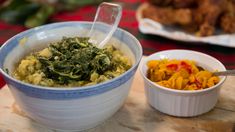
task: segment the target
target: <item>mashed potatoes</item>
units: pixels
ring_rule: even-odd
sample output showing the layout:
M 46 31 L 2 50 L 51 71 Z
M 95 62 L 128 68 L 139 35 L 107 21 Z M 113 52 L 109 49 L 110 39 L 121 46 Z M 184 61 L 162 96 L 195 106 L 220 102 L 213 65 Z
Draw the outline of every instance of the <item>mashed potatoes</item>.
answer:
M 190 60 L 172 60 L 165 59 L 161 60 L 152 60 L 147 63 L 148 69 L 148 73 L 147 77 L 152 81 L 162 86 L 169 88 L 181 90 L 195 90 L 204 89 L 213 86 L 219 82 L 219 77 L 215 76 L 209 71 L 208 71 L 196 66 L 195 62 Z
M 104 49 L 100 49 L 88 42 L 88 38 L 78 38 L 80 37 L 68 38 L 64 37 L 60 42 L 52 43 L 46 48 L 38 52 L 33 53 L 27 56 L 20 61 L 15 70 L 13 74 L 15 78 L 25 82 L 37 85 L 55 87 L 71 87 L 78 86 L 91 85 L 106 81 L 116 77 L 120 75 L 129 69 L 132 65 L 129 59 L 125 56 L 119 50 L 112 46 L 108 46 Z

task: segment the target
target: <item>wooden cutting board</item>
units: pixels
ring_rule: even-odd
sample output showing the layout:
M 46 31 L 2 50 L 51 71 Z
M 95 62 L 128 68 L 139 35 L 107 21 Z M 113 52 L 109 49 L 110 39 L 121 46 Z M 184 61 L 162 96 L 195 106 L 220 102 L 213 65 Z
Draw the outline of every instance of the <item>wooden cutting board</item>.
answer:
M 214 109 L 207 113 L 197 117 L 189 118 L 181 118 L 177 117 L 169 116 L 158 111 L 151 107 L 147 102 L 145 96 L 143 82 L 139 72 L 137 70 L 131 90 L 128 97 L 123 106 L 118 112 L 109 119 L 95 128 L 86 131 L 91 132 L 137 132 L 135 131 L 153 132 L 157 131 L 162 132 L 224 132 L 235 132 L 235 77 L 228 77 L 221 89 L 219 100 L 217 104 Z M 21 110 L 15 102 L 7 86 L 3 86 L 5 87 L 0 91 L 0 132 L 56 132 L 43 126 L 27 117 L 25 113 L 21 111 Z

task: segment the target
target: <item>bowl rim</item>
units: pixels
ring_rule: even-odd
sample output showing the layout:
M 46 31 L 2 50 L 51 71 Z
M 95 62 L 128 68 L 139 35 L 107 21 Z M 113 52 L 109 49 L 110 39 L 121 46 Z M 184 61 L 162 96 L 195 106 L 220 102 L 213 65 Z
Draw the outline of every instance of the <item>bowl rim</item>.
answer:
M 180 49 L 173 49 L 169 50 L 166 50 L 157 52 L 150 55 L 143 59 L 140 63 L 140 67 L 139 69 L 141 74 L 145 81 L 146 81 L 152 85 L 156 86 L 154 87 L 160 89 L 161 89 L 161 90 L 170 92 L 175 93 L 190 94 L 201 93 L 212 90 L 219 87 L 219 86 L 223 84 L 227 77 L 225 76 L 222 77 L 220 81 L 220 82 L 213 86 L 205 89 L 193 90 L 181 90 L 168 88 L 157 84 L 152 81 L 146 77 L 146 76 L 143 72 L 143 67 L 146 63 L 147 59 L 151 57 L 156 55 L 157 54 L 161 55 L 162 53 L 167 52 L 171 53 L 172 52 L 179 52 L 183 53 L 190 52 L 193 54 L 197 54 L 197 55 L 199 54 L 209 58 L 213 60 L 214 61 L 215 61 L 220 65 L 221 65 L 224 70 L 226 70 L 225 66 L 217 59 L 216 58 L 204 53 L 192 50 Z
M 2 68 L 0 68 L 0 72 L 3 76 L 12 81 L 21 85 L 25 85 L 25 86 L 34 88 L 38 89 L 47 90 L 66 91 L 89 90 L 94 90 L 98 88 L 98 90 L 100 86 L 106 85 L 116 81 L 125 76 L 128 74 L 132 74 L 130 73 L 137 67 L 141 60 L 142 59 L 143 51 L 142 47 L 140 43 L 134 35 L 123 29 L 118 27 L 116 30 L 119 31 L 123 32 L 128 36 L 129 36 L 136 42 L 136 46 L 137 46 L 140 52 L 139 54 L 140 56 L 139 58 L 135 58 L 136 60 L 132 67 L 124 73 L 119 76 L 107 81 L 92 85 L 88 86 L 74 87 L 61 87 L 57 88 L 55 87 L 51 87 L 45 86 L 35 85 L 18 80 L 14 78 L 10 75 L 5 72 Z M 18 37 L 23 36 L 31 32 L 36 32 L 49 29 L 56 28 L 61 28 L 71 24 L 76 25 L 84 25 L 92 25 L 92 22 L 90 21 L 68 21 L 66 22 L 58 22 L 47 24 L 29 29 L 21 32 L 15 35 L 9 39 L 0 47 L 0 51 L 8 44 L 13 40 L 17 38 Z

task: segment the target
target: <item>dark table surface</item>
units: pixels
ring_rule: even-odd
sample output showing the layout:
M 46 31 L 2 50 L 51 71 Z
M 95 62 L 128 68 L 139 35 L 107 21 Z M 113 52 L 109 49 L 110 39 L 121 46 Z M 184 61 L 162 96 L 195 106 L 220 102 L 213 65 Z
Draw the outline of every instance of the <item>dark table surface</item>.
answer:
M 153 35 L 148 35 L 140 33 L 138 29 L 138 22 L 136 19 L 136 10 L 145 0 L 113 0 L 114 2 L 118 2 L 122 4 L 123 8 L 123 12 L 121 22 L 118 26 L 128 31 L 138 38 L 143 48 L 144 55 L 148 55 L 159 51 L 171 49 L 186 49 L 198 51 L 213 56 L 219 60 L 225 65 L 227 69 L 235 69 L 235 48 L 224 47 L 211 44 L 201 43 L 193 43 L 176 41 L 157 36 Z M 90 5 L 88 6 L 80 7 L 73 11 L 62 12 L 54 14 L 50 19 L 48 23 L 60 22 L 65 21 L 92 21 L 94 17 L 96 11 L 97 5 Z M 7 40 L 18 33 L 23 31 L 28 29 L 21 25 L 14 25 L 10 24 L 0 21 L 0 44 L 3 44 Z M 0 87 L 2 87 L 5 83 L 3 79 L 0 74 Z

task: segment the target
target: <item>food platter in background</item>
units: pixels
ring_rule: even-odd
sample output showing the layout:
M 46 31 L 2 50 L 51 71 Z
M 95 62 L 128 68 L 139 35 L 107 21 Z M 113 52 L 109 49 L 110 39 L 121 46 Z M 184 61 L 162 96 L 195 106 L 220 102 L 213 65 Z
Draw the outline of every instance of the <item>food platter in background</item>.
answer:
M 137 20 L 139 23 L 139 29 L 141 33 L 146 34 L 156 35 L 164 37 L 170 39 L 182 41 L 187 42 L 201 42 L 210 44 L 214 45 L 218 45 L 222 46 L 235 48 L 235 33 L 231 34 L 225 34 L 218 30 L 216 31 L 216 35 L 204 37 L 198 37 L 192 34 L 186 32 L 179 28 L 175 26 L 165 26 L 160 23 L 148 18 L 143 18 L 143 14 L 142 13 L 144 9 L 148 7 L 148 3 L 142 3 L 137 10 L 136 15 Z

